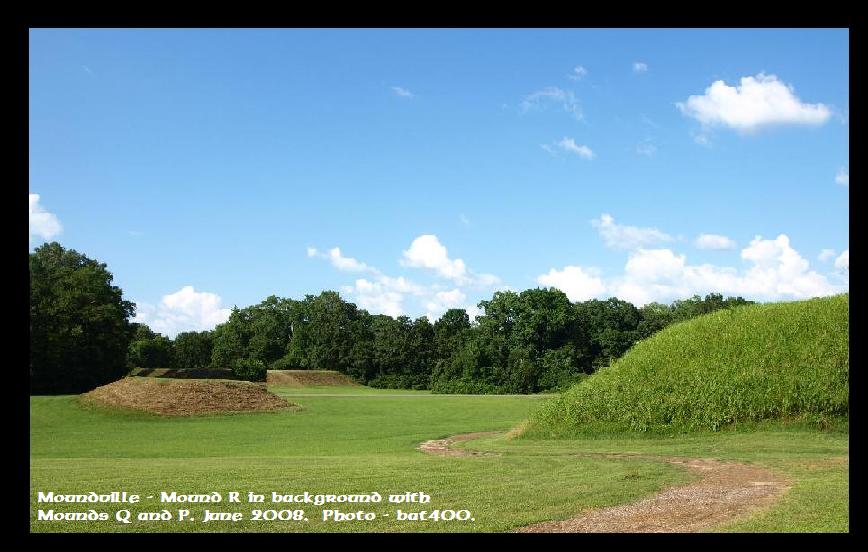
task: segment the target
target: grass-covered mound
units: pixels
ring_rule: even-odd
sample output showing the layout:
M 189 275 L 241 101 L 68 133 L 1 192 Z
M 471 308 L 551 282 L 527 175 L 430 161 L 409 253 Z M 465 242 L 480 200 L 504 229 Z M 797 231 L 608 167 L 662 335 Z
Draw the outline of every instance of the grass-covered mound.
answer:
M 357 386 L 358 384 L 348 376 L 335 371 L 323 370 L 267 370 L 267 383 L 271 385 L 285 387 L 335 386 Z
M 557 437 L 600 432 L 717 430 L 729 424 L 765 420 L 796 420 L 820 424 L 849 415 L 849 294 L 805 301 L 747 306 L 719 311 L 671 326 L 637 344 L 618 360 L 542 407 L 521 430 L 524 436 Z
M 285 399 L 267 391 L 265 384 L 239 381 L 220 380 L 160 379 L 145 377 L 129 377 L 97 388 L 80 396 L 83 403 L 169 415 L 214 414 L 236 412 L 270 411 L 298 407 Z

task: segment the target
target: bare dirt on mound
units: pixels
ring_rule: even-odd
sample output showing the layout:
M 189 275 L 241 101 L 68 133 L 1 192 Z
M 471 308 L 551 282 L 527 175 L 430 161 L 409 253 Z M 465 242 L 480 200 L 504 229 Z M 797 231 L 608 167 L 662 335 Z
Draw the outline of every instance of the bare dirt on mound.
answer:
M 267 370 L 267 384 L 276 386 L 295 387 L 326 386 L 358 386 L 359 384 L 354 381 L 349 377 L 336 371 L 304 370 Z
M 525 533 L 580 533 L 603 532 L 661 533 L 698 532 L 726 522 L 734 521 L 769 506 L 790 488 L 790 482 L 759 466 L 708 459 L 669 458 L 640 455 L 586 455 L 616 458 L 651 458 L 682 466 L 699 476 L 697 480 L 686 485 L 666 489 L 648 498 L 628 504 L 586 511 L 568 520 L 542 522 L 519 528 L 511 531 Z M 493 435 L 497 432 L 459 434 L 446 439 L 426 441 L 418 449 L 431 454 L 451 456 L 472 456 L 487 455 L 483 452 L 449 448 L 452 443 Z
M 213 414 L 237 412 L 268 411 L 301 408 L 287 400 L 267 391 L 265 384 L 224 380 L 158 379 L 143 377 L 129 377 L 97 388 L 80 396 L 84 404 L 94 404 L 173 416 L 181 416 L 199 414 Z

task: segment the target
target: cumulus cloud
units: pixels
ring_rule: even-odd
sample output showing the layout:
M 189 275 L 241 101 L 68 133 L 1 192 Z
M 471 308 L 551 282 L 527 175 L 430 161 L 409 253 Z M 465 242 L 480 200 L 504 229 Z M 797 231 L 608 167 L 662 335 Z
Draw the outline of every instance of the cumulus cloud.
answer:
M 573 92 L 561 89 L 557 87 L 548 87 L 532 93 L 525 97 L 520 105 L 523 112 L 544 109 L 547 104 L 557 104 L 561 106 L 564 111 L 571 114 L 576 120 L 583 120 L 583 114 L 579 104 Z
M 675 104 L 682 113 L 699 121 L 704 127 L 721 126 L 728 127 L 741 132 L 752 132 L 764 127 L 787 124 L 800 125 L 821 125 L 829 119 L 832 113 L 829 107 L 823 104 L 813 104 L 803 103 L 795 94 L 793 87 L 781 81 L 774 75 L 767 75 L 761 73 L 755 76 L 742 77 L 740 85 L 730 87 L 722 80 L 716 81 L 706 89 L 704 95 L 692 95 L 685 101 Z
M 458 288 L 452 289 L 453 290 L 436 292 L 432 298 L 425 305 L 429 319 L 435 320 L 447 310 L 451 308 L 460 308 L 466 299 L 466 294 Z
M 836 250 L 826 248 L 821 250 L 820 254 L 818 256 L 818 260 L 825 262 L 830 260 L 836 256 Z
M 414 94 L 407 89 L 399 86 L 392 86 L 391 89 L 397 96 L 411 98 L 415 97 Z
M 556 288 L 564 292 L 571 301 L 585 301 L 603 294 L 606 290 L 606 286 L 593 268 L 585 269 L 579 266 L 566 266 L 561 271 L 552 267 L 548 273 L 538 276 L 537 282 L 543 286 Z
M 467 305 L 465 308 L 471 322 L 476 320 L 480 316 L 484 315 L 484 309 L 478 307 L 478 305 Z
M 642 62 L 634 62 L 632 68 L 633 66 L 633 71 L 636 73 L 644 73 L 648 71 L 648 66 L 646 63 Z
M 655 228 L 641 228 L 633 226 L 615 224 L 614 218 L 609 214 L 603 213 L 600 218 L 590 222 L 596 228 L 607 246 L 614 249 L 634 249 L 653 244 L 666 241 L 670 241 L 674 238 Z
M 358 260 L 343 256 L 337 246 L 325 254 L 312 247 L 307 248 L 307 256 L 326 259 L 336 268 L 343 271 L 361 272 L 366 271 L 371 273 L 372 277 L 356 279 L 352 285 L 343 285 L 339 289 L 361 307 L 375 314 L 384 314 L 395 317 L 419 310 L 412 305 L 426 309 L 432 321 L 449 308 L 459 308 L 466 302 L 468 288 L 476 291 L 489 290 L 501 282 L 496 275 L 476 273 L 468 269 L 463 260 L 450 258 L 446 249 L 435 235 L 423 235 L 416 238 L 404 253 L 400 262 L 401 266 L 426 268 L 432 270 L 436 276 L 449 280 L 454 289 L 444 289 L 442 283 L 435 282 L 427 285 L 421 285 L 402 276 L 392 277 Z M 407 300 L 413 300 L 410 307 L 406 306 Z
M 321 252 L 312 247 L 307 247 L 307 253 L 308 257 L 315 257 L 329 260 L 334 267 L 342 271 L 355 272 L 371 272 L 378 273 L 377 269 L 370 266 L 351 257 L 346 257 L 342 255 L 340 248 L 336 247 L 332 248 L 326 253 Z
M 443 277 L 455 280 L 460 280 L 465 278 L 467 274 L 467 269 L 463 259 L 450 259 L 446 247 L 442 245 L 436 235 L 427 234 L 415 238 L 409 248 L 403 252 L 403 259 L 400 263 L 405 266 L 431 268 Z
M 632 253 L 626 264 L 623 276 L 615 280 L 610 287 L 616 296 L 638 304 L 645 304 L 651 301 L 669 301 L 674 299 L 716 292 L 731 295 L 739 295 L 760 300 L 800 299 L 829 295 L 845 291 L 846 288 L 831 284 L 826 277 L 810 269 L 809 263 L 791 246 L 788 236 L 782 234 L 773 240 L 757 236 L 741 253 L 741 258 L 749 265 L 741 271 L 733 267 L 722 267 L 708 264 L 688 265 L 685 255 L 679 255 L 668 249 L 640 249 Z
M 586 76 L 589 72 L 582 66 L 576 66 L 573 70 L 573 72 L 568 75 L 568 78 L 572 80 L 580 80 Z
M 640 248 L 630 252 L 622 273 L 605 279 L 594 269 L 584 269 L 578 266 L 568 266 L 561 270 L 553 269 L 537 278 L 538 283 L 562 289 L 573 302 L 608 296 L 615 296 L 640 306 L 655 301 L 662 302 L 715 292 L 762 301 L 803 299 L 840 293 L 847 290 L 849 256 L 847 250 L 836 260 L 835 267 L 843 276 L 844 285 L 831 283 L 828 278 L 811 269 L 808 262 L 791 246 L 788 236 L 782 234 L 773 240 L 757 236 L 741 251 L 742 267 L 717 266 L 710 264 L 690 265 L 686 256 L 665 248 L 656 249 Z
M 836 173 L 835 182 L 841 185 L 849 187 L 849 174 L 848 169 L 841 167 L 843 168 L 839 168 L 838 172 Z
M 409 248 L 403 252 L 403 257 L 400 262 L 402 266 L 432 269 L 437 275 L 451 280 L 460 285 L 493 286 L 500 282 L 500 278 L 492 274 L 483 273 L 479 274 L 469 270 L 462 259 L 451 259 L 446 248 L 439 240 L 436 235 L 427 234 L 415 238 Z
M 193 286 L 184 286 L 177 292 L 163 296 L 159 304 L 155 306 L 145 303 L 138 303 L 137 312 L 133 321 L 147 324 L 153 331 L 164 334 L 171 338 L 184 331 L 198 331 L 211 330 L 217 325 L 228 320 L 231 310 L 221 306 L 222 299 L 218 295 L 208 292 L 196 292 Z
M 719 250 L 726 250 L 735 249 L 736 245 L 735 241 L 723 235 L 709 234 L 703 233 L 698 236 L 695 242 L 697 249 Z
M 54 214 L 45 210 L 40 203 L 40 194 L 29 193 L 29 239 L 40 238 L 45 241 L 50 240 L 62 232 L 62 227 L 58 217 Z
M 834 265 L 835 269 L 844 272 L 849 272 L 849 248 L 841 253 L 841 255 L 836 258 Z
M 363 278 L 355 281 L 355 287 L 350 289 L 357 301 L 360 307 L 374 313 L 385 314 L 389 316 L 396 317 L 404 314 L 403 300 L 405 295 L 387 282 L 370 281 Z

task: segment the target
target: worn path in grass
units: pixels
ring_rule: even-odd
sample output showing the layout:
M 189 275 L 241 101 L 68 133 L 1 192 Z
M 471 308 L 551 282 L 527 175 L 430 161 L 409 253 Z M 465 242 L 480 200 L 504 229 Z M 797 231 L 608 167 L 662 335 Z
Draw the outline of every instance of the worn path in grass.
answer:
M 758 466 L 712 459 L 694 459 L 675 457 L 655 457 L 647 455 L 593 454 L 602 457 L 656 459 L 685 467 L 700 477 L 692 483 L 664 490 L 651 497 L 629 504 L 588 511 L 567 520 L 542 522 L 517 529 L 513 532 L 542 533 L 637 532 L 696 532 L 739 518 L 755 510 L 768 506 L 789 489 L 789 482 Z M 451 444 L 491 436 L 497 432 L 462 434 L 443 439 L 425 441 L 419 445 L 419 450 L 430 454 L 446 456 L 489 456 L 497 453 L 451 448 Z

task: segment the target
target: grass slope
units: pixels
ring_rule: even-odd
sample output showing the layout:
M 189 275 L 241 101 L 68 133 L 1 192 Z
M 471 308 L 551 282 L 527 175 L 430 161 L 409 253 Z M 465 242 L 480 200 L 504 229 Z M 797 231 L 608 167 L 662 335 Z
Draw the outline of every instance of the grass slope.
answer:
M 526 417 L 540 399 L 532 397 L 365 396 L 361 399 L 338 397 L 300 397 L 301 411 L 176 418 L 82 408 L 76 396 L 31 397 L 31 532 L 226 532 L 459 532 L 498 531 L 555 517 L 567 517 L 579 509 L 635 500 L 664 486 L 684 482 L 689 476 L 673 466 L 651 461 L 617 461 L 561 455 L 545 458 L 515 454 L 481 458 L 435 457 L 415 450 L 420 442 L 461 432 L 505 430 Z M 271 492 L 316 494 L 424 492 L 432 496 L 430 504 L 332 504 L 343 512 L 368 511 L 393 514 L 368 522 L 324 523 L 321 513 L 327 506 L 270 503 Z M 189 507 L 198 521 L 204 509 L 246 513 L 244 521 L 212 523 L 137 521 L 127 526 L 116 521 L 37 521 L 38 509 L 71 512 L 94 510 L 112 512 L 127 506 L 134 514 Z M 118 490 L 142 494 L 143 502 L 133 505 L 37 503 L 38 491 L 70 494 Z M 186 493 L 227 492 L 231 490 L 269 495 L 265 503 L 164 504 L 159 501 L 160 491 Z M 400 522 L 394 519 L 394 510 L 417 511 L 438 509 L 471 510 L 474 522 Z M 303 507 L 309 522 L 248 520 L 252 508 L 292 508 Z
M 555 437 L 604 432 L 717 430 L 730 424 L 768 420 L 806 421 L 822 427 L 849 414 L 849 295 L 844 295 L 796 302 L 754 305 L 719 311 L 672 326 L 637 344 L 620 359 L 574 387 L 535 413 L 523 430 L 523 436 Z
M 543 400 L 537 397 L 421 395 L 414 397 L 384 395 L 351 397 L 299 397 L 303 411 L 169 418 L 137 413 L 83 408 L 76 396 L 31 397 L 30 430 L 31 532 L 480 532 L 501 531 L 538 521 L 569 518 L 584 510 L 638 500 L 668 486 L 686 483 L 692 476 L 678 467 L 649 458 L 615 458 L 596 455 L 609 453 L 718 458 L 761 464 L 793 481 L 793 488 L 779 503 L 759 515 L 718 530 L 767 531 L 848 531 L 848 435 L 841 433 L 776 428 L 770 425 L 758 431 L 701 432 L 675 437 L 656 436 L 546 440 L 491 438 L 459 444 L 466 448 L 496 451 L 500 456 L 472 457 L 435 457 L 415 450 L 420 441 L 464 432 L 509 429 Z M 232 490 L 264 494 L 308 491 L 313 494 L 424 491 L 433 497 L 430 504 L 338 504 L 342 512 L 362 509 L 380 514 L 402 510 L 469 509 L 475 522 L 401 522 L 382 516 L 371 522 L 323 523 L 320 512 L 326 506 L 302 505 L 309 522 L 248 520 L 253 508 L 291 508 L 296 505 L 266 503 L 162 504 L 159 492 L 200 493 Z M 197 522 L 118 521 L 36 521 L 39 508 L 65 512 L 94 510 L 112 512 L 125 506 L 134 514 L 190 507 Z M 134 505 L 37 503 L 38 490 L 69 494 L 120 491 L 142 494 L 142 502 Z M 199 523 L 203 509 L 247 513 L 243 521 Z
M 267 370 L 267 383 L 270 385 L 285 387 L 301 387 L 342 386 L 359 386 L 353 379 L 346 375 L 336 371 L 324 370 Z

